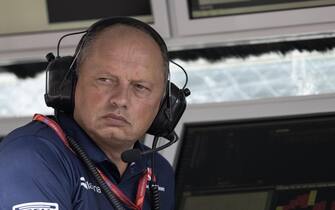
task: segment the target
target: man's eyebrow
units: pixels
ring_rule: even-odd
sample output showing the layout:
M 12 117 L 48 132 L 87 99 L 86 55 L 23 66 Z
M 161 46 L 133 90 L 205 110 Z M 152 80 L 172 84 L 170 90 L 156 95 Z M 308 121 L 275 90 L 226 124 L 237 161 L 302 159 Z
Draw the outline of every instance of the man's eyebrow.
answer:
M 106 76 L 116 78 L 120 78 L 118 76 L 109 72 L 100 72 L 93 75 L 98 76 Z
M 140 83 L 150 85 L 151 86 L 155 84 L 155 82 L 153 81 L 148 80 L 144 79 L 135 79 L 131 81 L 135 83 Z
M 141 79 L 136 79 L 132 80 L 133 82 L 144 83 L 152 83 L 152 82 L 147 80 Z

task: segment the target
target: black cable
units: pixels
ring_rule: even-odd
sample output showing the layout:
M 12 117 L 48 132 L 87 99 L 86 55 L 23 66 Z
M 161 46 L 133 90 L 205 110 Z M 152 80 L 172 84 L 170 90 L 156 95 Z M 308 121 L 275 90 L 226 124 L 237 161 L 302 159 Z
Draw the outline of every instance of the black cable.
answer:
M 151 163 L 152 175 L 151 180 L 149 184 L 150 184 L 150 188 L 151 196 L 152 206 L 153 210 L 158 210 L 160 209 L 159 204 L 160 203 L 158 186 L 156 182 L 154 181 L 155 163 L 155 157 L 156 153 L 154 151 L 151 156 Z M 152 149 L 156 149 L 159 138 L 158 136 L 155 136 L 153 141 L 152 148 Z
M 182 89 L 185 89 L 187 85 L 188 81 L 188 75 L 185 69 L 180 65 L 172 60 L 170 60 L 170 62 L 177 66 L 181 69 L 182 69 L 183 73 L 184 71 L 185 77 L 185 82 Z
M 153 152 L 151 155 L 151 164 L 152 174 L 154 174 L 155 168 L 155 152 Z M 153 144 L 152 145 L 152 149 L 155 150 L 157 148 L 157 144 L 159 139 L 159 136 L 154 136 Z
M 119 210 L 125 210 L 125 209 L 120 202 L 115 196 L 98 172 L 93 162 L 89 159 L 87 154 L 73 138 L 69 136 L 67 136 L 68 141 L 71 147 L 74 151 L 76 153 L 86 166 L 90 172 L 91 172 L 108 199 L 111 203 L 114 209 Z
M 63 39 L 68 36 L 79 34 L 85 33 L 88 31 L 86 30 L 82 31 L 76 32 L 66 34 L 64 35 L 58 40 L 57 47 L 56 52 L 57 50 L 57 54 L 56 54 L 58 58 L 60 55 L 59 56 L 60 52 L 59 54 L 60 48 L 60 44 Z

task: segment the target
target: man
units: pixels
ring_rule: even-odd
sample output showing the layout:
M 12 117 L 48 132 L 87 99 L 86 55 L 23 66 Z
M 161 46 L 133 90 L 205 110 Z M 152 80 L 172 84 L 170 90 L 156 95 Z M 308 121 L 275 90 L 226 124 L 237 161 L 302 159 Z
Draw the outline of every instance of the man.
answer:
M 66 135 L 72 137 L 86 153 L 97 169 L 102 171 L 109 180 L 131 201 L 140 209 L 152 209 L 152 197 L 147 189 L 143 204 L 137 194 L 143 175 L 147 170 L 150 157 L 145 156 L 129 164 L 122 161 L 120 156 L 123 152 L 133 148 L 144 150 L 144 146 L 137 141 L 146 133 L 159 110 L 166 88 L 168 69 L 168 62 L 166 46 L 158 42 L 145 28 L 133 21 L 129 25 L 126 20 L 121 22 L 103 26 L 86 36 L 77 48 L 76 61 L 76 80 L 74 92 L 74 104 L 73 113 L 58 112 L 56 118 L 59 125 Z M 34 121 L 21 128 L 17 129 L 6 137 L 0 146 L 0 210 L 14 209 L 40 209 L 83 210 L 116 209 L 119 204 L 125 209 L 130 209 L 128 204 L 117 196 L 118 204 L 114 204 L 106 198 L 101 187 L 87 169 L 78 155 L 64 144 L 55 130 L 43 121 Z M 155 179 L 158 186 L 160 201 L 160 209 L 173 209 L 174 201 L 174 176 L 172 168 L 162 156 L 156 154 L 155 175 L 146 179 Z

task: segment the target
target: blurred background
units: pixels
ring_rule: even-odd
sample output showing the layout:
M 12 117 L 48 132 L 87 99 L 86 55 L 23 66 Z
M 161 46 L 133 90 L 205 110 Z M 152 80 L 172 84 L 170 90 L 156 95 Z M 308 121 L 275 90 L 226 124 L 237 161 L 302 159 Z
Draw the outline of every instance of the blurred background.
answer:
M 49 52 L 57 53 L 58 40 L 64 34 L 83 30 L 100 18 L 115 16 L 131 16 L 146 22 L 158 30 L 167 43 L 171 59 L 184 67 L 188 75 L 188 87 L 192 93 L 187 99 L 188 107 L 176 129 L 180 139 L 178 143 L 161 152 L 174 167 L 176 176 L 177 209 L 232 210 L 335 210 L 334 190 L 335 178 L 335 167 L 331 164 L 334 159 L 335 119 L 335 0 L 270 0 L 122 0 L 81 1 L 49 0 L 0 0 L 0 136 L 5 136 L 13 129 L 30 121 L 34 113 L 52 114 L 53 110 L 44 104 L 46 56 Z M 72 55 L 81 35 L 66 37 L 60 44 L 59 56 Z M 181 88 L 185 82 L 185 76 L 178 66 L 170 64 L 171 80 Z M 151 145 L 151 136 L 146 136 L 145 142 Z

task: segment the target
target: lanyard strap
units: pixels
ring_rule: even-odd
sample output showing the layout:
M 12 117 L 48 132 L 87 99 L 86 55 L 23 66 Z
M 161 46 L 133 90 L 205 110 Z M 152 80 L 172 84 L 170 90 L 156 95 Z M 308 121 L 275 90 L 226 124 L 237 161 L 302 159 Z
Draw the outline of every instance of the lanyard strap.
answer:
M 138 184 L 138 188 L 136 196 L 136 203 L 132 202 L 115 184 L 111 182 L 108 178 L 100 169 L 96 168 L 98 172 L 110 189 L 120 201 L 121 201 L 130 208 L 136 210 L 142 210 L 142 209 L 144 202 L 146 187 L 147 183 L 151 180 L 152 172 L 151 168 L 147 168 L 144 173 L 142 177 L 140 179 Z M 57 122 L 43 115 L 39 114 L 35 114 L 33 118 L 33 120 L 43 122 L 55 131 L 65 145 L 74 153 L 75 153 L 71 148 L 64 132 Z

